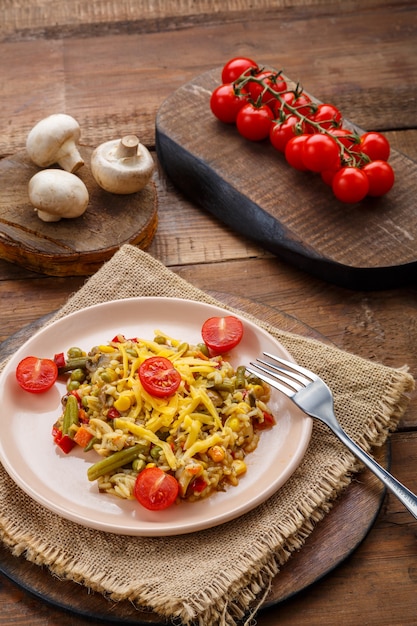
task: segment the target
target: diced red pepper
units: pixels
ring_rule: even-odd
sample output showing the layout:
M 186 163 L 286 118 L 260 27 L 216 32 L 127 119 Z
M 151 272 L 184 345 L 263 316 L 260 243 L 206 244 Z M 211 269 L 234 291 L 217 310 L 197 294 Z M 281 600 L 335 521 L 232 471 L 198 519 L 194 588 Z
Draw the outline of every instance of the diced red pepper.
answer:
M 58 368 L 64 367 L 66 363 L 65 356 L 63 352 L 62 352 L 54 355 L 54 360 Z
M 121 414 L 113 407 L 111 408 L 110 408 L 107 414 L 107 418 L 110 419 L 115 419 L 119 417 L 120 417 Z
M 196 477 L 192 482 L 190 486 L 191 491 L 198 493 L 200 493 L 206 488 L 208 483 L 201 477 Z
M 54 441 L 61 449 L 65 454 L 68 454 L 76 444 L 73 439 L 72 439 L 67 435 L 63 435 L 61 430 L 54 425 L 52 430 L 52 434 Z
M 275 419 L 273 415 L 269 413 L 264 411 L 263 414 L 264 419 L 263 422 L 259 422 L 256 420 L 253 424 L 255 428 L 260 429 L 260 430 L 270 428 L 276 424 Z

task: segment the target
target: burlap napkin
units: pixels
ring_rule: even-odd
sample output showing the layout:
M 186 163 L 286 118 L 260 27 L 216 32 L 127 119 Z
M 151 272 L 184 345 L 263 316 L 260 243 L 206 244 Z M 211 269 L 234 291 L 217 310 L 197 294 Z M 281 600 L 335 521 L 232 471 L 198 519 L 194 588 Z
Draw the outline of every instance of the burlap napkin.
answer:
M 311 444 L 300 467 L 284 487 L 264 504 L 237 520 L 206 531 L 175 537 L 149 538 L 120 536 L 88 529 L 60 518 L 30 499 L 11 481 L 2 467 L 0 489 L 1 537 L 16 555 L 21 555 L 38 564 L 48 566 L 54 575 L 73 580 L 117 600 L 127 599 L 141 607 L 148 607 L 162 616 L 175 619 L 175 624 L 233 625 L 245 619 L 249 607 L 261 602 L 270 582 L 295 549 L 300 548 L 314 526 L 329 510 L 332 501 L 349 483 L 351 472 L 359 468 L 352 456 L 321 424 L 315 424 Z M 326 380 L 334 392 L 336 410 L 342 424 L 351 436 L 366 449 L 376 444 L 382 444 L 405 410 L 414 381 L 408 373 L 371 362 L 316 341 L 285 332 L 255 320 L 281 342 L 299 362 L 314 370 Z M 133 296 L 158 296 L 179 297 L 216 304 L 220 303 L 174 274 L 148 254 L 131 246 L 124 246 L 74 295 L 55 317 L 60 318 L 78 309 L 101 302 Z

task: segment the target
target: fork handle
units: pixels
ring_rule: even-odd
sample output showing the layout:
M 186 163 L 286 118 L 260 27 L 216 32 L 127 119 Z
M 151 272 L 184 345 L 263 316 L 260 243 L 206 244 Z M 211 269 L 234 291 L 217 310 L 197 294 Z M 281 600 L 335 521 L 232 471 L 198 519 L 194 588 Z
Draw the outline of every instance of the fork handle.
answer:
M 351 439 L 343 429 L 330 427 L 333 431 L 358 459 L 362 461 L 364 465 L 374 473 L 381 481 L 400 501 L 411 514 L 417 519 L 417 496 L 412 492 L 381 466 L 368 454 Z

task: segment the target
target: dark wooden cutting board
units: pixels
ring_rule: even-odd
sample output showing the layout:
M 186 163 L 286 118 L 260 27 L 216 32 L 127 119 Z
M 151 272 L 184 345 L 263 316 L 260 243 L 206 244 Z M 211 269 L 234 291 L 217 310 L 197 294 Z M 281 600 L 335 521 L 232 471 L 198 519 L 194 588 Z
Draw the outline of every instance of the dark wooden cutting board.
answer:
M 0 257 L 34 271 L 53 276 L 91 275 L 118 250 L 121 245 L 131 243 L 145 249 L 150 245 L 157 227 L 157 199 L 156 186 L 152 181 L 143 189 L 137 193 L 126 195 L 111 194 L 101 189 L 94 180 L 89 165 L 92 149 L 82 145 L 79 150 L 86 164 L 76 173 L 89 190 L 89 202 L 86 212 L 80 217 L 73 219 L 63 219 L 58 222 L 44 222 L 38 218 L 28 198 L 28 181 L 40 169 L 30 161 L 25 150 L 0 161 Z
M 235 127 L 220 123 L 210 111 L 209 103 L 211 92 L 220 82 L 221 69 L 215 69 L 199 76 L 173 93 L 160 107 L 156 120 L 156 146 L 158 158 L 167 175 L 186 196 L 239 233 L 254 240 L 266 249 L 298 267 L 324 280 L 352 289 L 386 289 L 410 283 L 417 277 L 417 211 L 415 198 L 417 189 L 417 163 L 393 150 L 389 159 L 397 177 L 393 189 L 383 198 L 367 198 L 360 203 L 351 205 L 338 202 L 331 191 L 316 174 L 296 171 L 287 164 L 283 155 L 275 150 L 267 140 L 255 144 L 239 136 Z

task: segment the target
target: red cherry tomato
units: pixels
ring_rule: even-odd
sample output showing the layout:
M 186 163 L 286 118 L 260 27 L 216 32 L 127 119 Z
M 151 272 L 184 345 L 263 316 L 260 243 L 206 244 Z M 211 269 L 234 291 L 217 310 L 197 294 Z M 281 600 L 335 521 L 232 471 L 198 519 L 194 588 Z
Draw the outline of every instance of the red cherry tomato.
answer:
M 140 504 L 149 510 L 157 511 L 165 509 L 172 505 L 175 501 L 178 495 L 179 489 L 179 484 L 175 477 L 165 472 L 160 468 L 156 467 L 144 468 L 138 475 L 135 483 L 134 494 Z
M 249 73 L 248 70 L 258 70 L 258 66 L 256 62 L 249 58 L 245 57 L 237 57 L 228 61 L 225 65 L 222 70 L 222 83 L 232 83 L 238 79 L 243 74 Z
M 229 351 L 238 345 L 242 339 L 243 335 L 243 324 L 236 316 L 226 316 L 224 317 L 212 317 L 206 320 L 203 325 L 201 331 L 203 340 L 212 355 L 217 355 L 225 353 Z
M 309 116 L 314 122 L 319 123 L 322 128 L 326 129 L 330 129 L 339 128 L 342 123 L 342 114 L 334 105 L 330 104 L 323 103 L 318 105 L 317 110 L 313 114 Z
M 155 356 L 146 359 L 140 366 L 138 371 L 140 380 L 145 391 L 151 395 L 157 397 L 167 397 L 173 394 L 179 387 L 181 380 L 180 374 L 169 359 L 159 356 Z
M 329 186 L 332 186 L 332 182 L 334 177 L 336 173 L 340 168 L 341 167 L 338 168 L 329 170 L 325 170 L 320 173 L 322 181 Z
M 262 80 L 262 83 L 251 81 L 247 82 L 247 89 L 251 98 L 256 103 L 260 97 L 262 103 L 270 105 L 272 109 L 275 109 L 275 105 L 277 98 L 265 87 L 267 87 L 276 93 L 284 92 L 287 88 L 287 83 L 283 78 L 270 71 L 263 71 L 254 75 L 257 80 Z
M 376 160 L 364 166 L 363 171 L 368 176 L 369 187 L 368 196 L 378 197 L 384 195 L 391 189 L 394 183 L 395 179 L 394 173 L 392 168 L 386 161 Z
M 314 106 L 310 97 L 306 94 L 300 94 L 297 98 L 293 92 L 288 92 L 281 94 L 281 99 L 290 106 L 288 107 L 284 103 L 282 107 L 285 112 L 290 113 L 292 112 L 289 107 L 295 108 L 299 114 L 306 116 L 310 116 L 313 114 L 313 110 Z
M 58 376 L 58 368 L 55 362 L 51 359 L 28 356 L 19 363 L 16 369 L 16 379 L 22 389 L 32 393 L 41 393 L 46 391 L 51 388 L 56 381 Z
M 343 167 L 334 175 L 332 183 L 332 190 L 337 199 L 343 202 L 350 203 L 355 203 L 360 201 L 367 195 L 369 188 L 369 184 L 367 176 L 362 170 L 355 167 Z
M 321 133 L 310 135 L 303 144 L 302 153 L 302 159 L 306 168 L 314 172 L 321 172 L 325 170 L 337 169 L 340 162 L 340 155 L 339 148 L 335 140 L 331 137 Z
M 288 142 L 292 138 L 297 135 L 297 127 L 300 123 L 298 117 L 294 115 L 290 115 L 284 122 L 280 123 L 273 123 L 270 130 L 270 140 L 275 149 L 281 152 L 285 152 L 285 148 Z
M 352 131 L 344 128 L 333 128 L 335 129 L 330 128 L 329 131 L 330 134 L 338 139 L 343 146 L 349 149 L 353 149 L 357 142 L 355 135 Z
M 229 84 L 224 84 L 219 86 L 212 92 L 210 100 L 210 108 L 214 115 L 222 122 L 231 124 L 236 122 L 236 118 L 239 111 L 247 101 L 245 96 L 236 94 L 233 85 Z
M 260 141 L 266 139 L 269 135 L 270 130 L 273 118 L 273 114 L 270 108 L 266 105 L 256 106 L 251 103 L 247 103 L 238 112 L 236 120 L 236 125 L 239 133 L 245 138 L 252 141 Z
M 285 148 L 285 157 L 288 163 L 294 168 L 300 171 L 306 171 L 307 169 L 304 163 L 303 158 L 303 145 L 306 140 L 310 137 L 310 135 L 304 134 L 295 137 L 289 140 Z
M 364 153 L 366 155 L 372 160 L 378 160 L 387 161 L 390 154 L 390 145 L 388 141 L 381 133 L 375 132 L 365 132 L 360 138 L 360 142 L 355 147 L 355 151 Z

